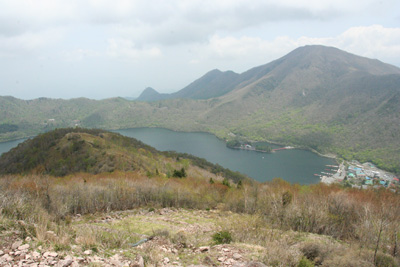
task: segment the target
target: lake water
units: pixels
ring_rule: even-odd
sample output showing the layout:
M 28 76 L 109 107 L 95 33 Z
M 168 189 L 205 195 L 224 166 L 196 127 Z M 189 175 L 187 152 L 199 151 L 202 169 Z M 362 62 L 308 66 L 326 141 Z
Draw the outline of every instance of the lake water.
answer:
M 20 140 L 16 140 L 5 142 L 0 142 L 0 156 L 3 153 L 7 152 L 11 149 L 15 147 L 20 143 L 26 140 L 27 139 L 18 139 Z
M 213 135 L 205 133 L 196 133 L 176 132 L 160 128 L 135 128 L 115 131 L 121 134 L 129 137 L 133 137 L 161 151 L 173 150 L 179 152 L 192 154 L 196 156 L 204 158 L 213 163 L 217 163 L 226 168 L 243 173 L 258 181 L 268 181 L 278 177 L 282 178 L 292 183 L 306 184 L 319 183 L 319 177 L 313 175 L 319 173 L 325 169 L 325 165 L 330 165 L 335 164 L 334 160 L 319 156 L 311 151 L 292 149 L 294 150 L 283 150 L 272 153 L 262 153 L 253 151 L 229 149 L 224 142 L 220 140 Z M 19 140 L 0 143 L 0 154 L 8 151 L 26 139 Z M 274 148 L 279 147 L 271 144 L 270 146 Z
M 242 150 L 238 150 L 227 148 L 225 143 L 217 138 L 213 135 L 206 133 L 194 133 L 176 132 L 160 128 L 135 128 L 115 131 L 121 134 L 129 137 L 133 137 L 161 151 L 173 150 L 179 152 L 187 153 L 204 158 L 213 163 L 217 163 L 226 168 L 243 173 L 258 181 L 268 181 L 278 177 L 293 183 L 305 184 L 318 183 L 320 179 L 313 175 L 326 169 L 325 165 L 330 165 L 335 164 L 334 160 L 320 156 L 309 151 L 296 149 L 288 150 L 281 150 L 274 153 L 263 153 L 252 151 Z M 269 145 L 274 148 L 279 146 Z

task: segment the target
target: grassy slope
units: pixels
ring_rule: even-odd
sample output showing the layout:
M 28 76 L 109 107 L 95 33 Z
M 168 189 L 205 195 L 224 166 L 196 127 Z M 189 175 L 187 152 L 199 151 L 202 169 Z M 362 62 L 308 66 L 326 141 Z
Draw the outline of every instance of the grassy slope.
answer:
M 206 177 L 189 174 L 185 179 L 168 178 L 159 176 L 150 178 L 134 172 L 110 174 L 91 175 L 82 173 L 61 178 L 36 175 L 22 176 L 3 176 L 0 181 L 0 245 L 11 235 L 32 238 L 31 247 L 43 246 L 47 250 L 57 250 L 62 254 L 82 255 L 82 250 L 93 249 L 99 256 L 108 257 L 118 252 L 131 260 L 140 254 L 148 264 L 158 265 L 166 257 L 185 266 L 194 263 L 204 263 L 208 266 L 219 263 L 219 257 L 232 258 L 234 253 L 239 253 L 242 257 L 238 262 L 260 261 L 270 266 L 296 266 L 303 255 L 311 258 L 323 266 L 372 266 L 377 237 L 381 237 L 378 247 L 380 260 L 399 261 L 395 237 L 399 230 L 398 220 L 400 215 L 398 203 L 399 195 L 386 190 L 379 191 L 346 189 L 321 184 L 309 186 L 291 185 L 281 180 L 258 184 L 245 183 L 239 188 L 229 188 L 218 182 L 211 185 Z M 231 234 L 233 244 L 216 246 L 211 236 L 220 231 L 227 231 Z M 157 237 L 139 248 L 131 248 L 129 244 L 153 235 Z M 208 252 L 200 253 L 199 246 L 212 246 Z M 397 253 L 396 259 L 390 256 Z

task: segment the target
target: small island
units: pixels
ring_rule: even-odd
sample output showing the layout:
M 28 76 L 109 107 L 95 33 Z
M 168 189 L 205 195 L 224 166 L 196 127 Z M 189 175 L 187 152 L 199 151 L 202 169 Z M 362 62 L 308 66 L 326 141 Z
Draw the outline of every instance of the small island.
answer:
M 238 139 L 234 139 L 234 140 L 227 141 L 226 145 L 228 148 L 235 149 L 249 150 L 266 153 L 270 153 L 272 152 L 272 148 L 268 145 L 264 143 L 255 143 L 237 140 Z

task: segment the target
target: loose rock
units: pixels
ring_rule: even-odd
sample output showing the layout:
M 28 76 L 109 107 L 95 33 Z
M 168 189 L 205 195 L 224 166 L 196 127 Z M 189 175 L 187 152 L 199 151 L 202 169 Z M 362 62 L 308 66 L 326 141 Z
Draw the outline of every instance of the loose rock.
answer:
M 18 247 L 22 245 L 22 241 L 20 240 L 15 242 L 14 242 L 11 247 L 12 250 L 16 250 Z
M 72 259 L 64 259 L 66 260 L 61 260 L 57 265 L 57 267 L 67 267 L 71 265 L 73 261 Z
M 238 260 L 240 260 L 242 257 L 243 256 L 237 253 L 234 253 L 233 255 L 233 259 Z
M 29 244 L 26 244 L 19 246 L 18 249 L 19 250 L 22 251 L 20 250 L 25 250 L 29 249 L 30 245 Z
M 92 250 L 87 250 L 83 252 L 85 253 L 83 254 L 87 255 L 91 255 L 92 254 Z
M 136 262 L 131 265 L 134 267 L 144 267 L 144 260 L 142 256 L 139 256 L 136 258 Z
M 199 247 L 200 252 L 204 253 L 205 252 L 209 251 L 210 247 L 208 246 L 201 246 L 203 247 Z

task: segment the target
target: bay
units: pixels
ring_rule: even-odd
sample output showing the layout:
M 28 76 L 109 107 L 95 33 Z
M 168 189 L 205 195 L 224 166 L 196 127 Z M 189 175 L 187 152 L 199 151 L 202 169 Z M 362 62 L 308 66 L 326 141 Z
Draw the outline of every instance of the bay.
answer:
M 281 150 L 274 153 L 264 153 L 253 151 L 243 150 L 239 150 L 227 148 L 225 142 L 217 138 L 212 134 L 196 132 L 177 132 L 161 128 L 134 128 L 114 131 L 126 136 L 135 138 L 159 150 L 164 151 L 172 150 L 183 153 L 187 153 L 204 158 L 209 161 L 235 171 L 238 171 L 260 182 L 269 181 L 275 178 L 281 178 L 291 183 L 308 184 L 318 183 L 321 179 L 314 175 L 322 172 L 326 169 L 326 165 L 332 165 L 337 163 L 333 159 L 322 157 L 310 151 L 297 149 L 285 150 Z M 271 144 L 270 146 L 274 148 L 279 147 Z
M 0 142 L 0 155 L 6 152 L 7 152 L 18 145 L 20 143 L 26 140 L 27 139 L 19 139 L 17 140 L 10 141 L 4 142 Z
M 313 174 L 324 172 L 326 165 L 331 165 L 336 164 L 333 159 L 322 157 L 316 154 L 306 150 L 293 149 L 289 150 L 281 150 L 274 153 L 264 153 L 253 151 L 243 150 L 239 150 L 227 148 L 225 142 L 217 138 L 212 134 L 196 132 L 177 132 L 161 128 L 133 128 L 114 131 L 126 136 L 135 138 L 159 150 L 164 151 L 172 150 L 183 153 L 187 153 L 204 158 L 209 161 L 235 171 L 238 171 L 260 182 L 269 181 L 275 178 L 281 178 L 291 183 L 308 184 L 318 183 L 320 178 Z M 26 139 L 17 140 L 0 143 L 0 155 L 15 147 Z M 276 148 L 280 146 L 270 144 L 271 148 Z

